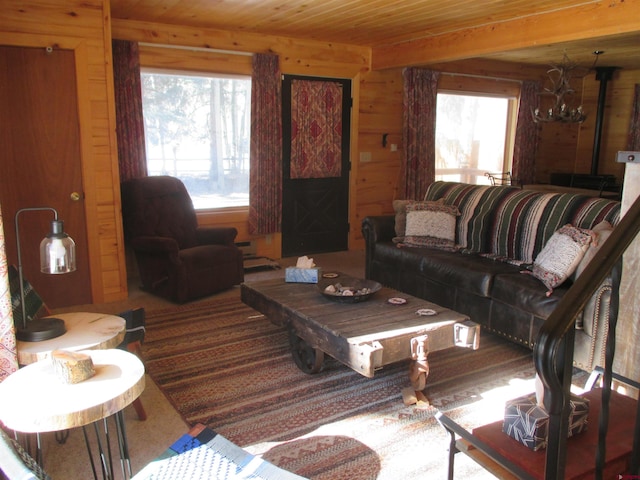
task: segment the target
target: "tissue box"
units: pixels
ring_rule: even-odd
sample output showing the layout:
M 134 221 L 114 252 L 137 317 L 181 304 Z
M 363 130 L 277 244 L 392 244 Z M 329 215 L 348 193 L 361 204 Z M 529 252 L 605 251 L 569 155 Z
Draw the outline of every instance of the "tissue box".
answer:
M 287 267 L 285 271 L 285 281 L 292 283 L 318 283 L 320 275 L 320 268 L 309 268 Z
M 535 394 L 508 401 L 505 406 L 505 415 L 502 431 L 534 451 L 546 448 L 547 442 L 549 417 L 546 411 L 541 407 L 537 405 Z M 569 437 L 586 430 L 588 421 L 589 400 L 575 395 L 571 394 L 570 401 Z

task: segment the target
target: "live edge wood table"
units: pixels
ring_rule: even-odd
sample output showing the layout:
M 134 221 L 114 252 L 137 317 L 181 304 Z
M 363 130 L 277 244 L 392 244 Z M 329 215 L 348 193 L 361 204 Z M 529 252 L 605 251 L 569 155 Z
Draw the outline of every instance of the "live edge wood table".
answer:
M 144 366 L 137 356 L 119 349 L 105 350 L 84 350 L 94 361 L 95 376 L 76 384 L 64 384 L 55 373 L 53 363 L 50 359 L 40 360 L 16 371 L 0 383 L 0 422 L 10 429 L 25 433 L 36 433 L 53 432 L 95 424 L 96 438 L 99 438 L 97 422 L 113 415 L 115 419 L 123 478 L 131 475 L 131 468 L 124 426 L 122 410 L 140 395 L 145 385 Z M 108 459 L 99 439 L 98 444 L 103 478 L 114 478 L 107 429 L 107 443 Z M 95 479 L 97 475 L 88 440 L 87 445 Z M 40 447 L 38 444 L 37 461 L 42 462 Z
M 243 302 L 266 316 L 273 324 L 286 327 L 289 331 L 293 359 L 301 370 L 307 373 L 315 373 L 321 370 L 325 353 L 366 377 L 373 377 L 376 370 L 386 365 L 409 359 L 413 360 L 410 370 L 410 378 L 415 391 L 424 390 L 428 373 L 428 353 L 456 346 L 479 348 L 479 325 L 469 321 L 467 316 L 415 297 L 384 287 L 366 301 L 350 303 L 336 302 L 321 294 L 322 284 L 286 283 L 283 277 L 264 281 L 246 282 L 241 285 L 241 298 Z M 337 277 L 331 279 L 331 283 L 340 283 L 347 286 L 353 278 L 337 272 Z M 404 304 L 393 304 L 387 300 L 398 298 L 406 300 Z

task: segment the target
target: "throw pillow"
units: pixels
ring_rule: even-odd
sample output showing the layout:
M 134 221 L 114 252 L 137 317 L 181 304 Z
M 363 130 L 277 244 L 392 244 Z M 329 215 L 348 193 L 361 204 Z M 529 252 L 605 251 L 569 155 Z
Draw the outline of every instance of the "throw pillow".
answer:
M 456 218 L 459 214 L 458 207 L 451 205 L 446 205 L 440 200 L 435 202 L 430 201 L 409 203 L 406 207 L 406 222 L 405 235 L 394 239 L 397 243 L 408 246 L 427 247 L 446 249 L 455 249 L 455 236 Z
M 577 279 L 597 253 L 603 244 L 613 231 L 613 227 L 608 221 L 603 221 L 594 227 L 592 231 L 594 234 L 594 238 L 585 254 L 576 269 L 572 277 L 573 280 Z
M 401 237 L 405 235 L 406 223 L 406 206 L 416 201 L 412 200 L 394 200 L 392 203 L 395 214 L 395 233 L 397 237 Z
M 593 234 L 590 230 L 583 229 L 567 224 L 555 232 L 537 256 L 533 265 L 532 274 L 541 281 L 548 289 L 545 295 L 550 296 L 554 288 L 562 284 L 576 269 L 582 259 L 592 240 Z

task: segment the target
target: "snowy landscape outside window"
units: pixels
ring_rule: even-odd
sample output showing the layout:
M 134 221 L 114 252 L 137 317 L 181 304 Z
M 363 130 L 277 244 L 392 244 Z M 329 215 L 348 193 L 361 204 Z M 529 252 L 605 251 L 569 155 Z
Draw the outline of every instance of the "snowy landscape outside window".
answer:
M 249 197 L 251 81 L 249 77 L 214 76 L 180 73 L 162 73 L 143 71 L 141 75 L 148 175 L 170 175 L 181 179 L 187 188 L 196 209 L 208 209 L 249 206 Z
M 508 98 L 462 94 L 438 93 L 437 98 L 436 129 L 436 180 L 460 182 L 474 184 L 489 184 L 489 179 L 485 176 L 486 172 L 496 173 L 510 171 L 512 152 L 512 143 L 509 139 L 512 134 L 510 118 L 514 118 L 515 101 Z

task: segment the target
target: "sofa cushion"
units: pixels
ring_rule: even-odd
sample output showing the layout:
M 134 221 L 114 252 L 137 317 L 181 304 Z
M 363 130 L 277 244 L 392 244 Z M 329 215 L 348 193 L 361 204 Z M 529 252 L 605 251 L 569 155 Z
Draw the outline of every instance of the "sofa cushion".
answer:
M 395 215 L 395 237 L 401 237 L 405 235 L 406 225 L 406 207 L 410 204 L 416 202 L 413 200 L 394 200 L 392 203 Z
M 420 274 L 426 277 L 481 297 L 489 297 L 495 275 L 510 272 L 517 272 L 519 268 L 501 262 L 497 262 L 472 254 L 463 254 L 452 252 L 439 251 L 431 249 L 428 253 L 422 252 L 419 261 Z
M 533 276 L 537 278 L 549 289 L 547 295 L 551 294 L 554 288 L 561 284 L 575 271 L 592 241 L 592 234 L 591 230 L 580 229 L 571 225 L 565 225 L 553 234 L 534 262 L 532 272 Z
M 499 274 L 494 277 L 491 292 L 493 299 L 502 303 L 509 305 L 538 317 L 545 319 L 552 313 L 568 288 L 567 284 L 563 285 L 555 289 L 548 297 L 546 294 L 547 290 L 543 284 L 533 276 L 522 273 L 510 273 L 506 274 Z

